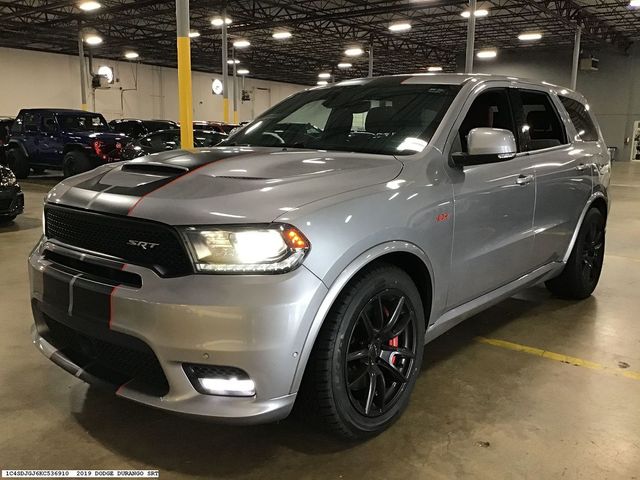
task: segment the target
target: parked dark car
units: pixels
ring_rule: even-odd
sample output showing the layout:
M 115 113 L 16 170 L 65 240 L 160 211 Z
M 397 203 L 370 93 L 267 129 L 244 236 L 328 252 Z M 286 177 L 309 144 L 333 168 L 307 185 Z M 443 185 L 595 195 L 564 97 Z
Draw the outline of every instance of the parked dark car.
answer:
M 125 148 L 122 159 L 127 160 L 154 153 L 179 149 L 181 145 L 179 129 L 154 132 L 136 141 L 129 143 Z M 223 140 L 227 138 L 226 134 L 216 131 L 194 130 L 194 146 L 199 148 L 215 146 Z
M 120 160 L 123 147 L 130 140 L 126 136 L 113 132 L 101 114 L 77 110 L 50 109 L 21 110 L 12 127 L 6 156 L 8 165 L 19 179 L 28 177 L 31 169 L 36 173 L 40 173 L 46 168 L 61 169 L 66 177 L 78 174 L 92 169 L 99 165 Z
M 8 167 L 0 166 L 0 224 L 6 223 L 14 220 L 16 216 L 22 213 L 24 209 L 24 196 L 13 172 Z
M 194 121 L 193 124 L 194 130 L 201 130 L 214 131 L 223 133 L 228 134 L 240 125 L 221 122 L 213 121 Z
M 10 130 L 13 123 L 14 119 L 10 117 L 0 117 L 0 163 L 4 164 L 6 160 L 5 153 L 6 148 L 10 134 Z
M 156 131 L 178 128 L 178 123 L 168 120 L 151 120 L 129 119 L 117 119 L 108 123 L 115 132 L 122 133 L 133 139 L 137 139 Z

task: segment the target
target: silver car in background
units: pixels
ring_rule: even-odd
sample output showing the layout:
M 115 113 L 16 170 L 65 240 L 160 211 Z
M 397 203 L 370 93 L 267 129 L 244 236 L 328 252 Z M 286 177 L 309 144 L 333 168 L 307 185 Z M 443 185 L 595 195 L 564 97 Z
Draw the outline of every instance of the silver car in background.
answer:
M 406 408 L 420 369 L 424 344 L 476 313 L 526 287 L 543 281 L 554 294 L 573 299 L 587 298 L 596 287 L 603 264 L 610 164 L 605 141 L 583 96 L 559 87 L 507 77 L 429 74 L 353 80 L 296 94 L 274 107 L 215 148 L 167 152 L 105 166 L 63 181 L 47 195 L 44 211 L 44 235 L 29 259 L 35 344 L 53 362 L 83 380 L 112 389 L 119 396 L 162 409 L 239 424 L 282 420 L 296 403 L 342 436 L 361 439 L 386 429 Z

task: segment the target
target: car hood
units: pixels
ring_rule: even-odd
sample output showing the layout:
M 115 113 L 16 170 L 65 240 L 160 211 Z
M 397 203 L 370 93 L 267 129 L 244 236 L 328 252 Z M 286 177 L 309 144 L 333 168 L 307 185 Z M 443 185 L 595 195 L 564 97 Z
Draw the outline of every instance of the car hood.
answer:
M 102 167 L 66 180 L 54 188 L 47 197 L 47 202 L 112 214 L 134 216 L 176 225 L 201 224 L 267 223 L 306 204 L 345 192 L 393 180 L 401 173 L 403 165 L 395 156 L 306 150 L 284 150 L 280 148 L 217 147 L 208 149 L 182 150 L 152 154 L 138 159 Z

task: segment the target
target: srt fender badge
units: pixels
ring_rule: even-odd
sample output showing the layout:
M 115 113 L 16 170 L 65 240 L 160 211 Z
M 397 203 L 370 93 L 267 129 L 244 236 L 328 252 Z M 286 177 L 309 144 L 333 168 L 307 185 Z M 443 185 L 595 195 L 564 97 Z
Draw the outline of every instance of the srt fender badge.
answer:
M 127 245 L 138 247 L 144 250 L 151 250 L 158 246 L 160 244 L 156 243 L 153 243 L 141 241 L 133 240 L 128 240 Z
M 448 220 L 449 218 L 449 214 L 447 213 L 442 213 L 437 216 L 436 219 L 437 222 L 443 222 Z

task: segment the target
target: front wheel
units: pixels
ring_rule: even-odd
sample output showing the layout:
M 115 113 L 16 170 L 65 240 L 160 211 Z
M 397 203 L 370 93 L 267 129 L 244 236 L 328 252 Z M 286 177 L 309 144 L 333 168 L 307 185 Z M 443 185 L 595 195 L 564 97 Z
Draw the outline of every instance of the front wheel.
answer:
M 555 295 L 565 298 L 581 300 L 590 296 L 597 286 L 603 266 L 605 249 L 605 218 L 597 208 L 590 208 L 585 217 L 569 259 L 562 273 L 558 277 L 546 282 L 547 288 Z
M 91 170 L 93 167 L 89 158 L 83 151 L 71 151 L 65 154 L 63 164 L 63 176 L 66 178 L 72 176 Z
M 391 265 L 380 265 L 362 274 L 350 283 L 334 305 L 319 334 L 306 371 L 301 393 L 302 402 L 307 402 L 306 407 L 314 409 L 316 418 L 335 432 L 348 439 L 359 439 L 373 436 L 388 428 L 401 414 L 407 406 L 419 372 L 423 355 L 425 320 L 420 294 L 412 280 L 403 270 Z
M 21 148 L 11 148 L 7 153 L 7 165 L 14 173 L 17 179 L 26 179 L 29 175 L 30 170 L 28 157 L 24 153 Z

